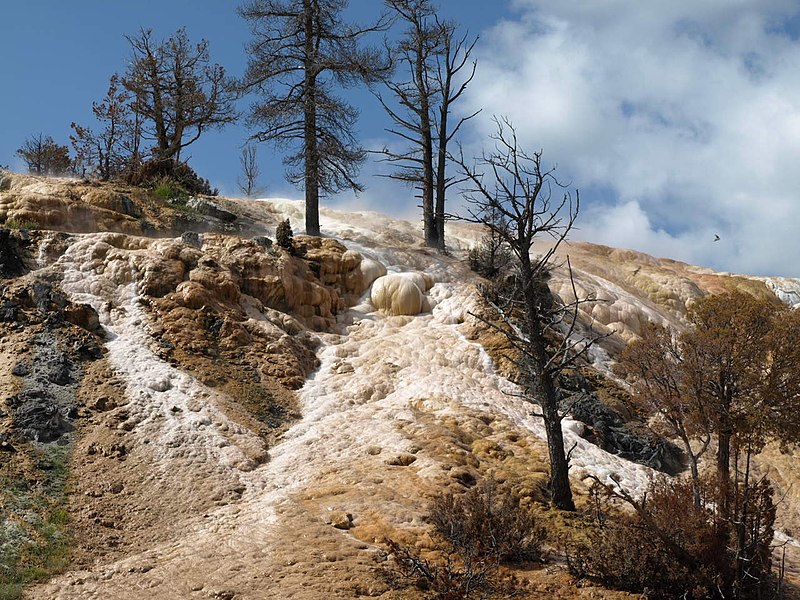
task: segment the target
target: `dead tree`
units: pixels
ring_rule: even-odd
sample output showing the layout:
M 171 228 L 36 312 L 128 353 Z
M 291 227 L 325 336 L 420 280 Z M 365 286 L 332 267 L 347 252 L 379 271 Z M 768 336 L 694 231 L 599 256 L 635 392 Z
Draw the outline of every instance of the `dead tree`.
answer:
M 23 146 L 16 152 L 25 162 L 30 173 L 40 175 L 48 175 L 52 176 L 63 175 L 71 171 L 72 161 L 69 155 L 69 148 L 56 143 L 51 136 L 45 136 L 40 133 L 26 139 Z
M 332 194 L 349 189 L 359 192 L 364 188 L 355 179 L 366 154 L 353 134 L 358 114 L 355 108 L 333 94 L 334 86 L 349 87 L 358 84 L 373 84 L 383 78 L 391 66 L 382 53 L 374 49 L 360 47 L 360 42 L 368 34 L 384 30 L 388 24 L 386 16 L 369 26 L 357 26 L 346 23 L 342 15 L 347 5 L 346 0 L 249 0 L 238 12 L 250 22 L 253 38 L 249 46 L 250 60 L 242 85 L 244 90 L 257 92 L 261 97 L 252 107 L 248 124 L 258 129 L 252 137 L 259 141 L 269 141 L 281 147 L 296 145 L 298 150 L 284 159 L 288 168 L 287 179 L 294 184 L 303 184 L 305 188 L 306 234 L 320 235 L 319 200 L 321 194 Z
M 89 170 L 105 181 L 130 171 L 137 166 L 140 160 L 139 151 L 140 132 L 135 118 L 132 114 L 129 102 L 130 95 L 120 89 L 119 75 L 113 74 L 110 79 L 108 91 L 102 101 L 92 103 L 92 111 L 97 122 L 102 126 L 101 130 L 96 131 L 89 127 L 79 125 L 74 122 L 70 125 L 75 133 L 69 137 L 76 155 L 76 165 L 80 165 L 83 171 Z
M 160 161 L 179 160 L 182 149 L 193 143 L 208 129 L 221 127 L 234 121 L 236 117 L 232 87 L 222 66 L 210 62 L 208 43 L 205 39 L 194 45 L 189 40 L 183 27 L 164 42 L 153 41 L 151 31 L 142 29 L 137 35 L 127 37 L 132 49 L 132 57 L 122 83 L 132 97 L 131 109 L 141 120 L 143 134 L 155 142 L 154 159 Z
M 459 119 L 453 127 L 450 121 L 452 105 L 459 100 L 475 76 L 477 65 L 475 61 L 469 61 L 478 38 L 469 39 L 467 34 L 457 38 L 455 24 L 450 21 L 439 25 L 441 32 L 442 50 L 437 56 L 436 82 L 441 94 L 436 125 L 437 141 L 437 151 L 435 203 L 434 211 L 435 227 L 438 237 L 438 249 L 445 250 L 446 194 L 451 187 L 462 182 L 462 180 L 448 175 L 447 170 L 450 145 L 465 122 L 478 115 L 480 110 Z M 461 73 L 465 68 L 469 74 L 462 77 Z
M 525 399 L 539 404 L 545 428 L 551 469 L 550 482 L 552 504 L 562 510 L 575 510 L 568 475 L 568 463 L 561 425 L 563 417 L 558 379 L 564 370 L 574 366 L 599 338 L 579 335 L 578 311 L 581 304 L 592 299 L 560 300 L 552 295 L 546 283 L 555 253 L 572 228 L 579 210 L 579 197 L 576 191 L 574 200 L 568 191 L 559 199 L 553 199 L 553 190 L 562 188 L 552 169 L 542 168 L 542 151 L 529 154 L 519 147 L 514 127 L 506 120 L 495 118 L 497 132 L 492 137 L 496 147 L 472 164 L 468 164 L 462 154 L 456 161 L 467 183 L 466 198 L 470 205 L 468 220 L 482 224 L 506 243 L 514 255 L 513 283 L 505 293 L 486 299 L 493 312 L 492 318 L 478 317 L 505 336 L 517 354 L 519 381 Z M 542 248 L 541 254 L 533 256 L 534 244 L 542 238 L 550 238 L 552 244 Z
M 261 173 L 258 165 L 257 156 L 257 150 L 254 145 L 248 144 L 242 150 L 240 157 L 240 163 L 242 171 L 242 175 L 237 181 L 237 185 L 239 189 L 247 198 L 251 198 L 260 192 L 257 181 Z
M 468 35 L 458 38 L 455 23 L 438 21 L 432 0 L 386 0 L 386 4 L 399 20 L 406 25 L 405 32 L 393 52 L 395 60 L 405 77 L 398 81 L 387 81 L 386 85 L 394 99 L 395 105 L 378 93 L 378 99 L 394 124 L 388 131 L 402 140 L 408 147 L 404 150 L 391 150 L 385 146 L 380 153 L 386 156 L 383 160 L 397 166 L 387 177 L 407 183 L 418 190 L 423 214 L 423 227 L 426 245 L 444 250 L 445 199 L 447 191 L 456 181 L 447 175 L 448 157 L 448 146 L 464 122 L 475 116 L 477 112 L 459 120 L 454 128 L 449 121 L 453 103 L 459 99 L 474 76 L 476 63 L 468 61 L 477 38 L 468 42 Z M 467 76 L 460 80 L 460 74 L 470 64 L 472 69 Z

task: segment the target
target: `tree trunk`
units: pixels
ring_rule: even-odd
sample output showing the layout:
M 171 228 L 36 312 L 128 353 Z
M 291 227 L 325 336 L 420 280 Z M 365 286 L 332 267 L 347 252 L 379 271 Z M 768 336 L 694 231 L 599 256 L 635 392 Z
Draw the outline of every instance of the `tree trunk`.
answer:
M 149 70 L 150 84 L 152 85 L 153 113 L 152 117 L 154 122 L 157 147 L 155 156 L 156 160 L 164 160 L 170 157 L 167 151 L 169 146 L 167 128 L 164 118 L 164 104 L 161 92 L 161 86 L 155 58 L 150 55 L 150 63 Z M 147 93 L 145 90 L 136 93 Z
M 417 35 L 418 48 L 416 53 L 415 72 L 420 103 L 419 110 L 423 167 L 421 196 L 422 195 L 423 220 L 425 243 L 427 247 L 438 247 L 438 241 L 434 205 L 433 138 L 430 110 L 430 93 L 426 83 L 428 75 L 428 67 L 425 62 L 425 35 L 420 29 Z
M 551 372 L 547 369 L 548 357 L 543 328 L 543 317 L 540 311 L 539 296 L 529 254 L 522 254 L 520 271 L 523 279 L 528 341 L 528 350 L 526 359 L 532 363 L 527 367 L 532 380 L 524 383 L 534 392 L 542 410 L 547 440 L 551 471 L 550 476 L 551 501 L 554 506 L 562 510 L 569 511 L 575 510 L 568 474 L 568 464 L 565 452 L 563 434 L 561 426 L 562 418 L 559 412 L 559 395 Z
M 575 506 L 568 477 L 568 463 L 565 455 L 563 434 L 561 426 L 561 418 L 558 412 L 558 399 L 556 390 L 549 376 L 545 376 L 541 392 L 543 396 L 540 400 L 544 419 L 551 470 L 550 477 L 551 501 L 554 506 L 564 511 L 575 511 Z
M 314 26 L 314 20 L 313 1 L 305 0 L 305 52 L 304 141 L 305 197 L 305 227 L 307 235 L 320 236 L 319 211 L 319 160 L 316 119 L 316 51 L 314 42 L 316 38 Z
M 446 190 L 447 146 L 447 135 L 448 115 L 449 109 L 444 102 L 440 111 L 440 115 L 437 166 L 436 173 L 436 193 L 435 216 L 435 225 L 438 237 L 437 242 L 437 246 L 440 251 L 444 251 L 446 247 L 445 242 L 445 212 Z M 444 92 L 449 95 L 449 84 Z
M 732 434 L 729 429 L 719 430 L 718 437 L 717 462 L 717 472 L 721 483 L 725 485 L 730 481 L 730 450 Z

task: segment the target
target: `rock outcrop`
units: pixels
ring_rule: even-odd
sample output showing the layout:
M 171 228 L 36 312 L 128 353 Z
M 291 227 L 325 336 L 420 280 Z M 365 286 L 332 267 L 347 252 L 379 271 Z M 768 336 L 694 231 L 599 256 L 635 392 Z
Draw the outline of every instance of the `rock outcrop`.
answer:
M 399 274 L 390 274 L 379 278 L 373 283 L 370 298 L 374 307 L 391 315 L 407 315 L 411 316 L 419 314 L 422 310 L 424 305 L 424 298 L 422 289 L 415 283 L 413 278 Z

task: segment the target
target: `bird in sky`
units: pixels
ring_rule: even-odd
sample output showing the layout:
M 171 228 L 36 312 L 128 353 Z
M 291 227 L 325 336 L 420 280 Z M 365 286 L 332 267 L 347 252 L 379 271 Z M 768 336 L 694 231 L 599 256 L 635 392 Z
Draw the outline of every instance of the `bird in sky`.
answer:
M 715 242 L 720 241 L 721 238 L 720 237 L 718 234 L 715 234 L 715 239 L 713 241 Z

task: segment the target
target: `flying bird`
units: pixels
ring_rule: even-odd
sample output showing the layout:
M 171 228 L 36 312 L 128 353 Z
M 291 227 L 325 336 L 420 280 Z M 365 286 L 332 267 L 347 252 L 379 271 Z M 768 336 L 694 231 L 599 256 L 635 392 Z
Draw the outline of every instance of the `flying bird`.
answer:
M 720 237 L 718 234 L 715 234 L 715 239 L 713 241 L 715 242 L 720 241 L 721 238 Z

